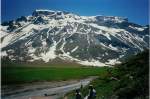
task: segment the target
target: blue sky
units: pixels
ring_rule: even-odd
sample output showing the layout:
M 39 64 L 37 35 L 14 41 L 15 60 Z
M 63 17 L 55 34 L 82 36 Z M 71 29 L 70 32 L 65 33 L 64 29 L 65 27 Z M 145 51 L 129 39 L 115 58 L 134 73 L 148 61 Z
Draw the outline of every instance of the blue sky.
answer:
M 67 11 L 75 13 L 81 15 L 93 16 L 94 15 L 102 15 L 127 17 L 131 22 L 134 22 L 139 24 L 144 25 L 148 24 L 148 0 L 1 0 L 2 4 L 1 9 L 2 7 L 2 12 L 1 10 L 2 16 L 2 21 L 10 20 L 15 19 L 21 16 L 25 15 L 25 16 L 29 15 L 36 9 L 43 9 L 58 10 Z

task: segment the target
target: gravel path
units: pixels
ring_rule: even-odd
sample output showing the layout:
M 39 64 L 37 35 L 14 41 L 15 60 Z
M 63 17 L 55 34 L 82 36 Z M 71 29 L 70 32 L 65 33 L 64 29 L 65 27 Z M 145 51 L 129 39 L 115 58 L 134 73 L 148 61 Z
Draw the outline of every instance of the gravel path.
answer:
M 81 83 L 83 86 L 83 87 L 89 84 L 90 82 L 91 81 L 97 77 L 90 77 L 85 79 L 79 80 L 71 80 L 67 81 L 53 82 L 41 82 L 28 84 L 13 86 L 2 86 L 2 99 L 56 99 L 60 97 L 61 97 L 68 92 L 76 89 L 81 87 Z M 44 95 L 46 94 L 47 96 Z

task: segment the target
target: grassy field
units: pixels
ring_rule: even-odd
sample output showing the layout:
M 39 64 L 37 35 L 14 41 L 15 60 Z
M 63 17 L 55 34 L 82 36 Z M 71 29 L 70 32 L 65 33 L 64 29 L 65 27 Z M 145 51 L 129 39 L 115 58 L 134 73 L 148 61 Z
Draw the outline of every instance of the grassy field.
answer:
M 16 84 L 27 83 L 39 81 L 59 81 L 64 80 L 77 79 L 84 78 L 90 76 L 99 76 L 105 74 L 108 67 L 99 67 L 101 68 L 95 67 L 90 67 L 72 66 L 46 66 L 38 66 L 24 65 L 14 65 L 16 66 L 12 66 L 2 67 L 2 85 L 5 84 Z

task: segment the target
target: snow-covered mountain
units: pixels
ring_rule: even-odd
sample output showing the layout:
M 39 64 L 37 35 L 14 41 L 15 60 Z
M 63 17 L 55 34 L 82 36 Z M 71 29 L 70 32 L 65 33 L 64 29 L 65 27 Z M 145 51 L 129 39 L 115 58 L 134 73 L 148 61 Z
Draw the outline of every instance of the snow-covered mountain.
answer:
M 73 62 L 85 65 L 103 66 L 106 65 L 118 63 L 120 62 L 130 55 L 135 54 L 139 52 L 148 47 L 149 39 L 149 30 L 148 26 L 143 26 L 129 22 L 127 18 L 118 17 L 110 16 L 81 16 L 71 13 L 62 11 L 40 10 L 35 10 L 31 16 L 23 16 L 13 21 L 6 22 L 2 23 L 1 28 L 1 56 L 12 61 L 34 62 L 36 61 L 51 62 L 55 60 L 59 60 Z

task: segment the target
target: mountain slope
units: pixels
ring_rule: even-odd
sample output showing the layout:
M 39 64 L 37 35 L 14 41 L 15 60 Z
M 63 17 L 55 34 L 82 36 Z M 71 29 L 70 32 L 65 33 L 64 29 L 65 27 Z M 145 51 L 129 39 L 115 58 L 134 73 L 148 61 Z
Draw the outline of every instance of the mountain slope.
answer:
M 13 21 L 3 23 L 1 27 L 2 27 L 1 31 L 2 35 L 1 38 L 2 58 L 6 58 L 12 61 L 34 62 L 37 61 L 50 62 L 56 59 L 64 61 L 76 62 L 84 65 L 88 65 L 101 66 L 119 63 L 123 60 L 130 55 L 135 54 L 139 52 L 148 47 L 149 34 L 148 33 L 149 28 L 132 23 L 128 22 L 128 19 L 119 17 L 109 16 L 89 16 L 91 17 L 83 16 L 79 16 L 75 14 L 67 12 L 62 11 L 40 10 L 36 10 L 29 16 L 25 17 L 23 16 Z

